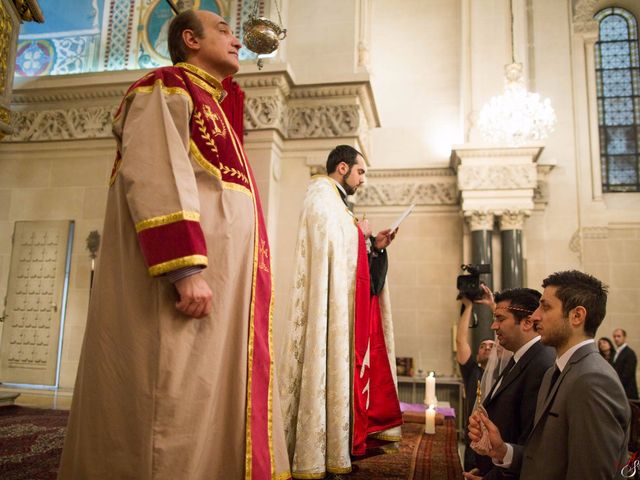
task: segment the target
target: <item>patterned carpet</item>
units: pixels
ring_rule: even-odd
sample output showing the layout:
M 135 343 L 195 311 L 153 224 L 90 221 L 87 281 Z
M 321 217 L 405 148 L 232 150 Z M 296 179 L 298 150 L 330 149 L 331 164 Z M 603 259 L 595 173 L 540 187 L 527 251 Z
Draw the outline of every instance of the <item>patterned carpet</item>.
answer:
M 14 406 L 0 407 L 0 480 L 55 480 L 68 416 L 68 411 L 39 409 Z M 424 435 L 424 425 L 420 423 L 405 423 L 402 428 L 403 437 L 396 452 L 390 453 L 377 452 L 373 455 L 355 462 L 356 469 L 352 474 L 340 476 L 346 480 L 457 480 L 463 477 L 457 450 L 455 426 L 454 421 L 448 419 L 444 424 L 436 427 L 436 435 Z
M 0 479 L 5 480 L 56 480 L 59 459 L 62 449 L 64 436 L 68 415 L 68 411 L 58 410 L 37 409 L 15 406 L 1 406 L 0 411 Z
M 443 425 L 436 425 L 436 435 L 424 435 L 424 423 L 405 423 L 402 427 L 403 437 L 397 453 L 390 453 L 370 457 L 354 462 L 358 469 L 349 475 L 341 476 L 346 480 L 457 480 L 462 479 L 462 470 L 457 450 L 457 440 L 454 420 L 448 418 Z

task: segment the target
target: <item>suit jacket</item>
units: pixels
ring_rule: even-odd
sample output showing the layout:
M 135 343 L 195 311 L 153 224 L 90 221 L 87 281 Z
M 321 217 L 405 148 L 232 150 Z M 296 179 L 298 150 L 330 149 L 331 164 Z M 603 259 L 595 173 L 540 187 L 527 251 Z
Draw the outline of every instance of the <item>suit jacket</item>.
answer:
M 573 355 L 549 392 L 549 388 L 554 368 L 550 368 L 545 375 L 539 391 L 534 426 L 524 447 L 514 445 L 514 455 L 510 471 L 520 471 L 520 480 L 563 480 L 567 479 L 596 480 L 620 478 L 620 470 L 626 463 L 628 435 L 630 423 L 630 407 L 622 386 L 613 368 L 599 353 L 595 344 L 588 344 L 578 349 Z
M 530 347 L 514 366 L 503 378 L 498 388 L 489 396 L 485 399 L 484 406 L 490 418 L 498 427 L 504 440 L 510 443 L 523 444 L 528 436 L 533 425 L 537 397 L 541 382 L 547 369 L 555 362 L 555 352 L 553 348 L 545 346 L 539 341 Z M 478 466 L 485 479 L 504 478 L 514 478 L 514 474 L 507 474 L 504 470 L 494 466 L 489 457 L 478 456 Z
M 636 379 L 637 358 L 635 352 L 628 346 L 627 346 L 619 352 L 618 358 L 614 361 L 613 366 L 619 377 L 628 399 L 638 399 L 638 391 Z

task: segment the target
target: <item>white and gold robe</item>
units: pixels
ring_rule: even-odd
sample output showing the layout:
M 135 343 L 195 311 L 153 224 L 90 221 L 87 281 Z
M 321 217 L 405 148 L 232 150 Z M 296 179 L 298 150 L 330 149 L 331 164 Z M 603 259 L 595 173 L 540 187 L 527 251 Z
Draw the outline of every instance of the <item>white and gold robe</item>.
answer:
M 280 390 L 288 449 L 294 478 L 323 478 L 326 473 L 347 473 L 351 471 L 352 400 L 353 370 L 354 302 L 359 235 L 354 218 L 341 199 L 333 180 L 325 176 L 319 176 L 312 179 L 305 198 L 298 233 L 293 291 L 288 313 L 287 338 L 280 360 Z M 385 342 L 393 379 L 396 385 L 394 343 L 388 289 L 385 284 L 380 300 Z M 378 438 L 397 441 L 400 437 L 400 427 L 377 433 Z

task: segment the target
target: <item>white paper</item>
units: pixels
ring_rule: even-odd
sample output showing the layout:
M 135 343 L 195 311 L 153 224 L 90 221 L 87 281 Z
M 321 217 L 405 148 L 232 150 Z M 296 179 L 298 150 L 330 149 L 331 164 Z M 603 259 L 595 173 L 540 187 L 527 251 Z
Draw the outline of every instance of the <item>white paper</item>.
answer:
M 390 227 L 390 230 L 394 230 L 398 228 L 403 221 L 411 212 L 415 206 L 415 204 L 411 204 L 393 223 Z

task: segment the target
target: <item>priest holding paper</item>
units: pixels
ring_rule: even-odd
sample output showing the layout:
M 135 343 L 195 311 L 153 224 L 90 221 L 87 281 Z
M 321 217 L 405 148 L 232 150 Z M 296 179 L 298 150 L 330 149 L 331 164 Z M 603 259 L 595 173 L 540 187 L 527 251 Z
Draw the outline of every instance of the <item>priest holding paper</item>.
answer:
M 332 150 L 327 160 L 327 176 L 314 176 L 307 190 L 300 221 L 296 252 L 297 259 L 282 366 L 280 387 L 288 448 L 294 478 L 314 479 L 351 471 L 351 457 L 364 455 L 367 448 L 381 441 L 399 441 L 402 420 L 397 393 L 393 332 L 386 276 L 387 266 L 387 249 L 398 229 L 386 229 L 373 236 L 366 220 L 358 222 L 348 207 L 346 197 L 353 194 L 364 181 L 366 168 L 363 156 L 351 146 L 341 145 Z

